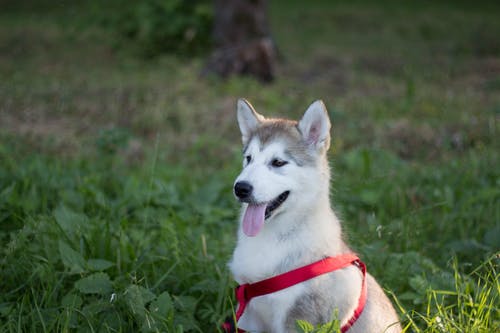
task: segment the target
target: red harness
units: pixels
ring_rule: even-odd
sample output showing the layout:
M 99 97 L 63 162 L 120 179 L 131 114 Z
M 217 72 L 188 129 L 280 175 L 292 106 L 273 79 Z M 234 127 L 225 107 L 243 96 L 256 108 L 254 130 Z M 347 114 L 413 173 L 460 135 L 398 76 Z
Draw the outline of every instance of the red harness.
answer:
M 366 274 L 366 266 L 355 254 L 343 254 L 333 257 L 328 257 L 313 263 L 293 270 L 252 284 L 244 284 L 237 287 L 235 291 L 239 305 L 236 314 L 236 321 L 238 321 L 243 314 L 247 305 L 252 298 L 261 296 L 279 291 L 321 275 L 354 265 L 360 269 L 362 273 L 362 283 L 360 296 L 358 300 L 358 304 L 353 314 L 346 324 L 341 327 L 341 332 L 344 333 L 354 324 L 361 314 L 365 306 L 367 297 Z M 224 323 L 222 328 L 228 332 L 229 324 Z M 239 328 L 237 332 L 245 332 Z

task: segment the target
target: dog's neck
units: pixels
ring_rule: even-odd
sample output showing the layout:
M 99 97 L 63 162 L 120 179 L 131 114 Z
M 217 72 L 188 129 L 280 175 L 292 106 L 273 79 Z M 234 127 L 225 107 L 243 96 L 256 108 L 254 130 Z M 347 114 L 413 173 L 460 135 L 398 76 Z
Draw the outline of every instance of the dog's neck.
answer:
M 325 195 L 316 199 L 314 207 L 308 206 L 304 209 L 295 208 L 282 213 L 268 221 L 262 231 L 256 237 L 247 237 L 240 229 L 238 245 L 234 254 L 232 267 L 238 282 L 249 282 L 258 280 L 262 278 L 285 272 L 293 268 L 305 265 L 328 256 L 333 256 L 349 251 L 342 239 L 340 224 L 335 214 L 330 207 L 329 196 Z M 246 263 L 237 263 L 241 259 Z
M 290 242 L 290 245 L 297 249 L 302 246 L 304 251 L 334 251 L 328 255 L 335 255 L 341 248 L 336 249 L 336 245 L 342 242 L 340 223 L 336 215 L 331 208 L 329 197 L 326 195 L 316 197 L 314 206 L 297 207 L 278 216 L 274 220 L 270 221 L 268 230 L 263 230 L 273 234 L 281 242 L 285 243 Z M 305 245 L 303 240 L 308 238 L 315 241 Z

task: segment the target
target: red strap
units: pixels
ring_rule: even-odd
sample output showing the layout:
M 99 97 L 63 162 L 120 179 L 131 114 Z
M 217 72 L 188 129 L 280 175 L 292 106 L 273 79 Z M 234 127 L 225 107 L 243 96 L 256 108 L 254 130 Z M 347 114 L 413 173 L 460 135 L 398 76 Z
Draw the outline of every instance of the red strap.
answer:
M 367 298 L 366 270 L 366 266 L 361 260 L 358 259 L 352 262 L 361 270 L 362 274 L 362 284 L 360 296 L 358 300 L 358 304 L 353 314 L 346 324 L 341 327 L 341 332 L 344 333 L 352 326 L 353 326 L 356 321 L 360 316 L 365 306 Z
M 236 314 L 237 322 L 243 314 L 247 304 L 252 298 L 276 292 L 290 287 L 294 285 L 333 271 L 344 268 L 352 264 L 357 266 L 361 270 L 363 275 L 362 280 L 362 285 L 361 294 L 356 308 L 353 315 L 347 323 L 341 327 L 341 332 L 346 332 L 354 323 L 358 319 L 362 312 L 366 303 L 367 291 L 365 278 L 366 272 L 366 266 L 355 254 L 343 254 L 333 257 L 328 257 L 311 264 L 290 271 L 252 284 L 244 284 L 237 287 L 235 291 L 239 305 Z M 239 333 L 244 331 L 238 329 Z

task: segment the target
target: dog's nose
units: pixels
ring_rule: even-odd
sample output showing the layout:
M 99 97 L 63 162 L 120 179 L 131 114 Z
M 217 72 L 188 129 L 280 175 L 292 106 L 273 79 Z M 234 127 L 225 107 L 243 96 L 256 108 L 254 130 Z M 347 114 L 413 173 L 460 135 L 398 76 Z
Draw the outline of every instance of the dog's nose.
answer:
M 249 183 L 245 181 L 240 181 L 235 184 L 234 188 L 234 192 L 237 197 L 242 200 L 248 199 L 251 195 L 253 190 L 253 186 Z

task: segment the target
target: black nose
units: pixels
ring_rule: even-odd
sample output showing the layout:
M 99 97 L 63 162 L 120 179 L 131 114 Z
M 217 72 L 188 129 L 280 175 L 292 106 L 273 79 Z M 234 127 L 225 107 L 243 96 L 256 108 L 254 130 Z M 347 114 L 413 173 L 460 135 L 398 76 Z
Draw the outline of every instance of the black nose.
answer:
M 253 186 L 249 183 L 245 181 L 240 181 L 235 184 L 234 188 L 234 192 L 237 197 L 242 200 L 248 199 L 251 195 L 253 190 Z

